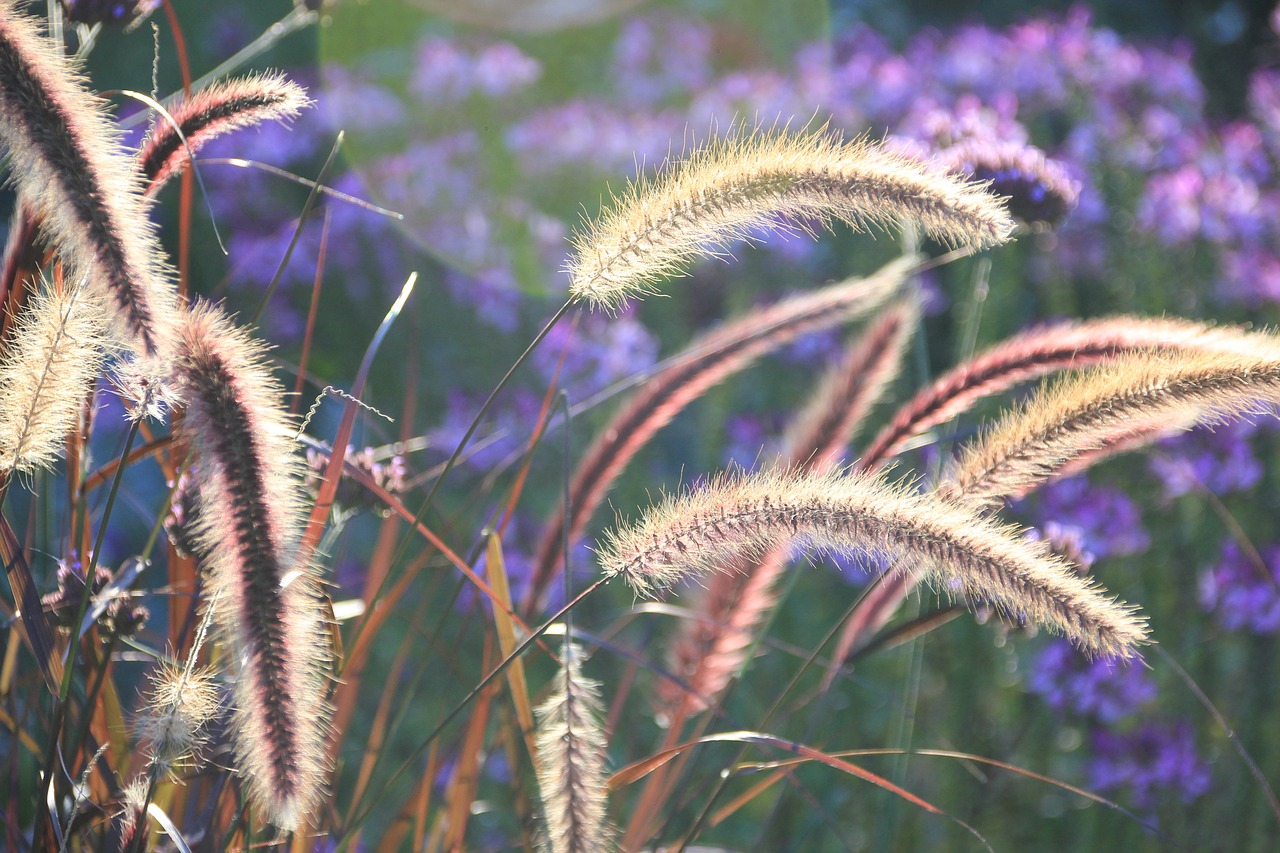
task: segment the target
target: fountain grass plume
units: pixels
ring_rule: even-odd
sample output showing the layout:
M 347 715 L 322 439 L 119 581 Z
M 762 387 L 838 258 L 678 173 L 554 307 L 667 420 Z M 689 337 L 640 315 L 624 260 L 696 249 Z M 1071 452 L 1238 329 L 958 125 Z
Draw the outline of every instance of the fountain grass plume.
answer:
M 607 740 L 600 721 L 603 715 L 598 683 L 581 675 L 584 653 L 575 643 L 564 643 L 561 664 L 549 697 L 536 709 L 537 727 L 537 777 L 546 823 L 545 843 L 539 848 L 550 853 L 592 853 L 612 848 L 613 831 L 607 816 Z
M 79 73 L 14 0 L 0 0 L 0 134 L 11 168 L 11 180 L 37 214 L 74 278 L 87 274 L 89 286 L 104 296 L 115 317 L 118 331 L 140 357 L 150 358 L 167 354 L 177 316 L 176 292 L 167 271 L 132 168 L 118 148 L 118 134 L 106 117 L 101 102 L 89 94 Z
M 761 624 L 777 602 L 776 584 L 792 558 L 787 548 L 774 547 L 754 561 L 740 560 L 731 570 L 714 573 L 694 607 L 699 618 L 681 621 L 680 634 L 671 645 L 668 658 L 672 671 L 686 677 L 688 690 L 663 680 L 658 688 L 666 707 L 675 710 L 685 701 L 699 710 L 722 691 L 741 666 Z M 888 306 L 847 348 L 844 358 L 823 377 L 808 402 L 785 431 L 783 457 L 787 463 L 810 473 L 832 472 L 868 412 L 899 373 L 905 347 L 919 320 L 919 300 L 913 295 Z
M 1152 426 L 1162 421 L 1171 428 L 1187 428 L 1198 423 L 1211 423 L 1261 410 L 1264 404 L 1280 403 L 1280 339 L 1264 334 L 1253 334 L 1254 353 L 1187 351 L 1137 354 L 1060 383 L 1036 395 L 1017 411 L 1007 416 L 958 458 L 945 486 L 947 496 L 978 506 L 989 506 L 1006 497 L 1022 495 L 1086 454 L 1097 462 L 1108 448 L 1133 449 L 1135 441 L 1167 433 Z
M 649 595 L 691 576 L 721 571 L 745 555 L 756 555 L 799 540 L 814 548 L 848 553 L 885 552 L 900 566 L 926 566 L 930 580 L 941 590 L 970 601 L 988 601 L 1006 613 L 1025 617 L 1062 634 L 1093 655 L 1132 658 L 1147 639 L 1146 623 L 1128 606 L 1106 596 L 1091 580 L 1080 576 L 1069 563 L 1053 555 L 1044 543 L 1024 537 L 1019 530 L 976 515 L 965 507 L 865 474 L 807 474 L 778 470 L 754 474 L 731 473 L 651 509 L 640 522 L 611 529 L 600 551 L 601 567 L 608 576 L 622 576 L 639 594 Z
M 37 288 L 18 314 L 7 338 L 0 372 L 0 470 L 30 471 L 49 466 L 61 453 L 65 436 L 74 428 L 98 376 L 109 345 L 104 332 L 106 320 L 100 301 L 90 292 L 55 287 L 45 282 Z
M 237 674 L 234 705 L 236 758 L 253 799 L 281 828 L 296 829 L 318 804 L 322 789 L 328 709 L 324 700 L 329 647 L 315 574 L 298 552 L 304 520 L 302 496 L 303 466 L 290 439 L 295 430 L 280 404 L 285 390 L 271 377 L 263 361 L 261 346 L 216 309 L 201 305 L 192 309 L 183 321 L 172 374 L 186 404 L 183 432 L 197 450 L 201 506 L 198 539 L 207 553 L 208 593 L 223 640 L 233 648 Z
M 312 103 L 301 86 L 276 73 L 266 73 L 216 82 L 175 104 L 169 110 L 177 127 L 165 120 L 158 121 L 138 152 L 137 163 L 146 183 L 146 195 L 153 195 L 171 179 L 186 168 L 192 155 L 208 142 L 226 133 L 272 120 L 290 120 Z
M 626 300 L 652 291 L 654 283 L 686 269 L 697 258 L 721 253 L 733 242 L 752 238 L 761 229 L 812 232 L 816 226 L 842 222 L 857 230 L 915 224 L 942 242 L 981 249 L 1007 241 L 1015 225 L 1001 202 L 982 185 L 952 176 L 864 139 L 848 141 L 824 128 L 816 131 L 754 131 L 738 128 L 726 137 L 714 140 L 650 178 L 634 180 L 622 194 L 615 195 L 597 220 L 586 224 L 573 235 L 573 252 L 567 264 L 571 297 L 608 310 L 617 310 Z
M 606 424 L 575 469 L 570 487 L 569 539 L 579 538 L 617 476 L 648 441 L 683 409 L 730 376 L 751 366 L 759 359 L 802 336 L 863 317 L 899 291 L 918 258 L 904 255 L 864 278 L 853 278 L 812 292 L 796 295 L 727 322 L 699 337 L 643 385 Z M 540 599 L 561 561 L 561 532 L 564 508 L 559 507 L 545 528 L 535 552 L 532 599 Z
M 1257 350 L 1258 337 L 1238 328 L 1220 327 L 1180 319 L 1118 316 L 1079 322 L 1054 323 L 1030 329 L 1002 342 L 948 371 L 908 401 L 867 447 L 857 464 L 862 470 L 873 470 L 901 452 L 914 437 L 963 413 L 982 398 L 1001 393 L 1018 384 L 1064 369 L 1089 367 L 1141 350 L 1177 352 L 1190 350 L 1247 354 Z

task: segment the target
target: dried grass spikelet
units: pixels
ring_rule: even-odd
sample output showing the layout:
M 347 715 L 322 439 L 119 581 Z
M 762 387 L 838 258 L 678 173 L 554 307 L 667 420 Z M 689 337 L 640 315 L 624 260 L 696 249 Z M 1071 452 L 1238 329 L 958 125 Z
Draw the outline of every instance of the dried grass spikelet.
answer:
M 63 439 L 74 427 L 101 368 L 106 349 L 105 318 L 99 299 L 85 291 L 59 290 L 42 283 L 17 317 L 6 342 L 4 359 L 0 366 L 0 470 L 29 471 L 48 466 L 61 454 Z
M 193 308 L 180 327 L 173 374 L 187 406 L 183 428 L 199 455 L 201 518 L 197 537 L 208 552 L 208 588 L 223 639 L 232 646 L 238 670 L 234 700 L 236 757 L 253 798 L 280 828 L 296 829 L 317 804 L 322 789 L 328 709 L 324 703 L 328 645 L 314 570 L 300 559 L 298 549 L 303 524 L 302 501 L 303 468 L 289 438 L 294 433 L 279 402 L 285 393 L 263 364 L 261 347 L 217 310 L 205 306 Z
M 1147 638 L 1146 624 L 1130 607 L 1107 597 L 1093 582 L 1078 575 L 1069 564 L 1051 554 L 1043 543 L 1024 538 L 1018 530 L 975 515 L 964 507 L 862 474 L 805 475 L 781 470 L 755 474 L 731 474 L 650 510 L 639 523 L 610 531 L 600 554 L 602 568 L 609 576 L 620 576 L 644 595 L 692 575 L 720 571 L 737 558 L 800 540 L 812 547 L 845 552 L 887 551 L 899 565 L 925 565 L 933 582 L 946 592 L 969 599 L 987 600 L 1008 613 L 1022 615 L 1066 636 L 1089 653 L 1130 658 Z
M 631 396 L 601 430 L 574 471 L 570 487 L 569 540 L 580 537 L 617 476 L 658 431 L 711 388 L 799 337 L 864 317 L 899 291 L 918 258 L 904 255 L 864 278 L 852 278 L 816 291 L 793 296 L 726 323 L 697 338 Z M 562 506 L 548 522 L 535 552 L 533 598 L 540 598 L 561 564 Z
M 150 786 L 146 776 L 140 776 L 123 789 L 121 796 L 122 811 L 115 819 L 115 842 L 114 849 L 123 853 L 131 853 L 136 850 L 147 850 L 150 837 L 150 828 L 146 818 L 146 811 L 149 798 Z
M 118 135 L 105 116 L 101 103 L 84 89 L 83 80 L 70 63 L 42 34 L 33 18 L 19 11 L 15 0 L 0 0 L 0 139 L 8 155 L 12 180 L 41 218 L 61 256 L 78 277 L 82 273 L 110 307 L 121 335 L 140 356 L 151 357 L 167 354 L 176 317 L 176 293 L 161 260 L 161 252 L 128 160 L 117 152 Z
M 916 436 L 963 413 L 979 400 L 1054 371 L 1093 366 L 1139 350 L 1175 352 L 1192 350 L 1209 352 L 1246 353 L 1256 351 L 1258 337 L 1238 329 L 1218 327 L 1179 319 L 1121 316 L 1078 322 L 1057 323 L 1033 328 L 1003 341 L 942 375 L 906 403 L 868 446 L 856 466 L 863 470 L 872 470 L 898 454 Z
M 275 72 L 216 82 L 174 105 L 169 110 L 178 127 L 161 118 L 138 152 L 137 162 L 144 179 L 146 195 L 154 195 L 169 180 L 187 167 L 191 156 L 209 141 L 231 131 L 268 121 L 292 119 L 312 103 L 301 86 Z
M 535 711 L 537 722 L 537 776 L 546 822 L 546 835 L 541 849 L 555 853 L 593 853 L 610 848 L 614 832 L 607 819 L 607 742 L 600 723 L 602 712 L 599 683 L 583 676 L 580 669 L 585 655 L 576 644 L 565 643 L 562 653 L 562 665 L 555 679 L 552 693 Z
M 574 251 L 567 265 L 571 297 L 612 311 L 628 298 L 649 292 L 654 282 L 684 269 L 696 258 L 714 254 L 735 241 L 747 238 L 761 227 L 811 232 L 815 223 L 843 222 L 856 229 L 917 223 L 933 236 L 948 243 L 983 248 L 1007 241 L 1014 224 L 1000 201 L 977 184 L 934 170 L 866 140 L 847 142 L 828 130 L 757 132 L 739 128 L 737 132 L 711 142 L 652 178 L 633 181 L 595 221 L 578 230 L 573 239 Z
M 140 737 L 148 744 L 151 763 L 163 773 L 192 760 L 207 738 L 206 727 L 219 709 L 219 698 L 212 674 L 209 670 L 165 663 L 149 676 L 150 683 L 142 713 L 137 724 Z
M 672 671 L 686 677 L 688 689 L 665 679 L 658 688 L 665 705 L 675 712 L 683 702 L 700 711 L 727 686 L 733 675 L 739 671 L 762 623 L 777 603 L 776 585 L 791 559 L 786 548 L 773 548 L 755 560 L 742 560 L 729 570 L 715 573 L 693 607 L 698 618 L 682 620 L 680 634 L 672 644 L 668 658 Z M 787 464 L 814 473 L 831 472 L 868 412 L 897 375 L 906 345 L 918 322 L 919 304 L 914 295 L 890 305 L 848 346 L 844 358 L 824 376 L 808 402 L 785 431 L 783 458 Z
M 1280 339 L 1259 334 L 1250 336 L 1256 343 L 1253 354 L 1228 352 L 1199 352 L 1136 354 L 1099 369 L 1068 380 L 1036 395 L 1023 408 L 1008 416 L 959 458 L 945 486 L 947 496 L 978 506 L 988 506 L 1006 497 L 1022 495 L 1081 457 L 1115 447 L 1131 449 L 1136 441 L 1165 433 L 1151 428 L 1162 421 L 1171 428 L 1188 428 L 1197 423 L 1212 422 L 1259 410 L 1263 403 L 1280 403 Z

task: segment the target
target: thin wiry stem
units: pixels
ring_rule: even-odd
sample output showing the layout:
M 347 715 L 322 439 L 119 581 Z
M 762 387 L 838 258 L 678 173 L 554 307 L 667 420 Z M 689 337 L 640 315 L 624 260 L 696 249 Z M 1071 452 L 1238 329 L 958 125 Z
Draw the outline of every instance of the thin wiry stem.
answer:
M 611 310 L 652 288 L 653 283 L 687 268 L 695 258 L 716 254 L 737 240 L 748 239 L 760 228 L 811 231 L 814 223 L 843 222 L 856 229 L 918 224 L 934 237 L 953 244 L 984 248 L 1007 241 L 1015 225 L 1000 201 L 976 184 L 942 173 L 864 140 L 848 142 L 824 129 L 816 132 L 740 132 L 712 142 L 650 180 L 636 180 L 593 222 L 585 225 L 573 238 L 574 252 L 567 265 L 571 297 Z
M 1069 564 L 1051 554 L 1045 544 L 1022 537 L 1019 531 L 976 516 L 960 506 L 864 475 L 806 475 L 777 471 L 760 474 L 722 477 L 709 486 L 667 501 L 650 511 L 640 523 L 610 531 L 599 556 L 605 576 L 623 576 L 639 593 L 652 593 L 689 576 L 722 570 L 744 554 L 756 554 L 799 539 L 814 547 L 853 553 L 885 552 L 909 564 L 926 566 L 933 581 L 947 592 L 973 600 L 987 600 L 1009 613 L 1022 615 L 1062 633 L 1091 653 L 1129 658 L 1146 639 L 1146 626 L 1131 608 L 1106 597 L 1090 580 L 1080 577 Z

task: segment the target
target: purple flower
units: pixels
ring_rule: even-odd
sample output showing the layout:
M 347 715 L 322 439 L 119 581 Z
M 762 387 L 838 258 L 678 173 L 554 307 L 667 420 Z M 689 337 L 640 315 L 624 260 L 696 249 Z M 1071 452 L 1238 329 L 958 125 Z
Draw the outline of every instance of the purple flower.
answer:
M 1252 440 L 1258 429 L 1257 423 L 1246 420 L 1237 420 L 1213 429 L 1203 427 L 1161 442 L 1161 448 L 1166 454 L 1151 456 L 1149 467 L 1161 479 L 1165 500 L 1175 498 L 1202 487 L 1218 495 L 1251 489 L 1262 478 L 1263 468 L 1253 451 Z
M 1131 716 L 1156 698 L 1156 685 L 1141 665 L 1117 663 L 1104 659 L 1090 660 L 1065 640 L 1054 639 L 1043 649 L 1028 680 L 1028 689 L 1042 697 L 1048 706 L 1058 713 L 1078 714 L 1105 723 L 1113 723 Z
M 1207 611 L 1216 614 L 1217 621 L 1224 629 L 1270 635 L 1280 632 L 1280 546 L 1271 546 L 1262 552 L 1262 565 L 1258 565 L 1251 555 L 1245 554 L 1235 540 L 1227 540 L 1223 545 L 1219 562 L 1199 577 L 1199 603 Z
M 1086 548 L 1100 559 L 1144 552 L 1149 545 L 1149 538 L 1136 505 L 1128 496 L 1116 489 L 1090 484 L 1085 476 L 1081 475 L 1059 480 L 1042 489 L 1035 517 L 1043 521 L 1054 521 L 1079 528 L 1084 538 Z
M 533 364 L 543 380 L 550 383 L 559 366 L 561 386 L 569 390 L 571 402 L 579 402 L 617 382 L 643 372 L 654 364 L 658 347 L 657 340 L 629 310 L 616 318 L 596 313 L 582 315 L 577 325 L 565 322 L 555 326 L 532 356 Z
M 1148 723 L 1128 733 L 1116 733 L 1101 728 L 1093 733 L 1093 759 L 1090 764 L 1090 786 L 1104 792 L 1126 792 L 1136 806 L 1145 810 L 1153 809 L 1165 796 L 1176 796 L 1182 803 L 1190 803 L 1209 791 L 1212 784 L 1211 768 L 1197 754 L 1192 727 L 1185 723 L 1174 724 Z

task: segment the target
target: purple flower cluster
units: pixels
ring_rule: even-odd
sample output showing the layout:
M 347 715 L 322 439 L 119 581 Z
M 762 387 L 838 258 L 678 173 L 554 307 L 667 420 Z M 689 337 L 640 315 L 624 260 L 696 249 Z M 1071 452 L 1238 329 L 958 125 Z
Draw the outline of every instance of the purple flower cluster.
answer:
M 1247 553 L 1232 539 L 1223 544 L 1219 561 L 1199 577 L 1199 602 L 1206 611 L 1214 613 L 1220 625 L 1227 630 L 1269 635 L 1280 633 L 1280 546 L 1271 546 L 1258 555 Z
M 1028 680 L 1028 689 L 1042 697 L 1048 706 L 1058 713 L 1080 715 L 1108 725 L 1128 718 L 1156 698 L 1156 686 L 1145 669 L 1139 665 L 1119 664 L 1107 659 L 1089 660 L 1065 640 L 1055 639 L 1048 644 L 1041 653 Z
M 1142 553 L 1149 547 L 1150 540 L 1137 505 L 1124 493 L 1117 489 L 1092 484 L 1084 474 L 1059 480 L 1040 490 L 1034 517 L 1042 523 L 1052 522 L 1079 530 L 1085 549 L 1098 559 Z
M 1204 488 L 1217 495 L 1249 490 L 1262 478 L 1263 467 L 1253 450 L 1252 440 L 1259 430 L 1259 425 L 1249 420 L 1239 420 L 1211 428 L 1200 428 L 1163 441 L 1160 446 L 1161 453 L 1153 454 L 1148 465 L 1161 481 L 1165 500 L 1171 499 Z
M 1212 785 L 1211 767 L 1197 753 L 1194 731 L 1187 723 L 1172 724 L 1149 723 L 1121 733 L 1105 729 L 1095 729 L 1092 739 L 1093 759 L 1090 766 L 1090 786 L 1104 792 L 1127 791 L 1139 809 L 1153 810 L 1166 792 L 1174 794 L 1184 803 L 1190 803 L 1209 791 Z

